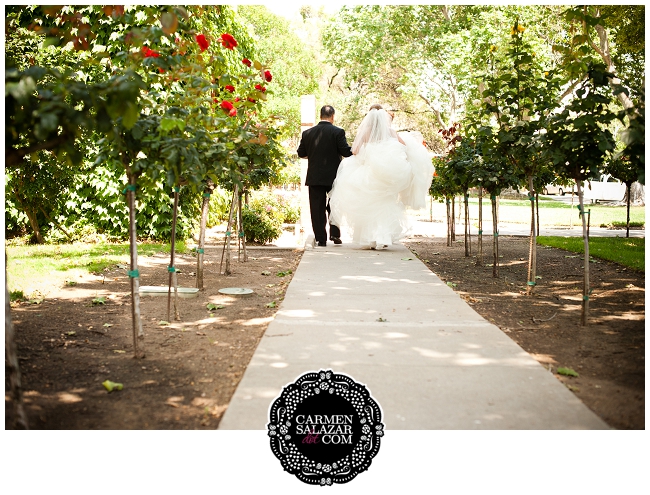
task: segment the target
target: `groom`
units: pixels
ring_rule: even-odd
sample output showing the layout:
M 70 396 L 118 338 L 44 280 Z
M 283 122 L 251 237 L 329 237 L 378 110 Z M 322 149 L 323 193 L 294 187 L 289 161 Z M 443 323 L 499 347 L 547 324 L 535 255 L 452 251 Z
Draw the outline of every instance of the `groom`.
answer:
M 331 105 L 324 105 L 320 111 L 320 120 L 319 124 L 303 132 L 297 152 L 299 158 L 308 158 L 308 166 L 305 185 L 309 187 L 309 195 L 311 219 L 315 240 L 313 245 L 326 246 L 327 242 L 326 224 L 330 209 L 327 194 L 331 189 L 342 157 L 348 157 L 352 155 L 351 147 L 347 143 L 344 129 L 333 126 L 335 110 Z M 330 239 L 336 244 L 341 244 L 339 227 L 330 224 Z

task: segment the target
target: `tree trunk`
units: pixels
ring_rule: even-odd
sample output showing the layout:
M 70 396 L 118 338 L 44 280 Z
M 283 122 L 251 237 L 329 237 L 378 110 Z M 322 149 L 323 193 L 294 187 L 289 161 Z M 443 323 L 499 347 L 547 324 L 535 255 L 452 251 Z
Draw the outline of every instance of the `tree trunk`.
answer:
M 238 194 L 238 211 L 239 227 L 239 231 L 238 235 L 241 243 L 243 254 L 243 261 L 246 262 L 248 261 L 247 254 L 246 246 L 245 233 L 243 223 L 242 200 L 243 194 Z
M 23 209 L 28 218 L 29 222 L 34 234 L 35 240 L 36 238 L 36 243 L 40 244 L 44 244 L 44 239 L 41 232 L 38 222 L 37 215 L 37 211 L 29 209 Z
M 627 183 L 626 182 L 627 190 L 627 208 L 626 229 L 626 238 L 629 238 L 630 222 L 630 216 L 631 194 L 631 184 Z
M 483 234 L 482 215 L 482 195 L 483 191 L 482 187 L 479 187 L 478 205 L 479 209 L 478 218 L 478 252 L 476 264 L 477 266 L 481 266 L 483 263 L 482 235 Z
M 205 241 L 205 235 L 207 224 L 207 220 L 209 212 L 209 206 L 212 189 L 206 187 L 203 194 L 200 225 L 199 242 L 197 250 L 197 272 L 196 270 L 197 283 L 196 287 L 200 290 L 204 290 L 203 279 L 204 272 L 203 268 Z
M 175 320 L 180 320 L 177 303 L 178 295 L 178 290 L 177 277 L 175 265 L 175 252 L 176 230 L 178 208 L 179 192 L 179 187 L 174 187 L 174 199 L 172 225 L 170 248 L 170 264 L 168 268 L 169 276 L 168 296 L 167 315 L 168 321 L 171 321 L 171 289 L 174 288 L 174 316 Z
M 578 190 L 579 201 L 582 223 L 584 250 L 584 270 L 583 293 L 582 311 L 581 320 L 581 326 L 587 326 L 588 322 L 590 288 L 589 277 L 589 241 L 586 222 L 586 215 L 584 210 L 583 189 L 583 185 L 582 181 L 576 181 Z
M 537 235 L 536 216 L 534 196 L 533 192 L 529 192 L 529 196 L 531 211 L 531 225 L 529 249 L 528 279 L 527 282 L 527 295 L 531 295 L 536 284 L 536 243 Z M 533 191 L 533 179 L 530 175 L 528 179 L 529 187 L 529 191 Z
M 225 275 L 230 275 L 231 273 L 230 265 L 231 261 L 231 239 L 233 222 L 233 218 L 235 211 L 237 203 L 238 190 L 238 186 L 236 184 L 234 187 L 232 199 L 230 208 L 228 224 L 227 225 L 226 235 L 224 247 L 226 259 L 226 264 L 224 272 Z M 223 254 L 222 257 L 223 260 Z
M 39 208 L 46 218 L 48 220 L 56 227 L 62 232 L 64 233 L 70 242 L 72 242 L 72 239 L 70 235 L 59 223 L 52 219 L 42 206 L 39 206 Z
M 447 227 L 447 247 L 451 246 L 451 241 L 452 237 L 451 232 L 453 219 L 451 216 L 451 204 L 450 200 L 446 197 L 446 205 Z
M 469 257 L 471 253 L 471 242 L 469 228 L 470 227 L 469 223 L 469 193 L 466 191 L 464 198 L 465 214 L 464 218 L 465 224 L 464 236 L 465 238 L 465 257 Z
M 127 187 L 127 198 L 129 209 L 129 225 L 130 247 L 130 268 L 129 275 L 131 288 L 132 302 L 132 319 L 134 346 L 134 358 L 145 358 L 144 343 L 144 334 L 142 326 L 140 311 L 139 278 L 137 247 L 136 204 L 135 206 L 136 184 L 136 176 L 130 172 L 128 164 L 124 164 L 126 165 L 129 184 Z
M 498 218 L 497 203 L 496 196 L 492 193 L 491 198 L 493 228 L 493 277 L 498 279 L 499 275 L 499 265 L 498 242 Z
M 537 192 L 536 191 L 535 196 L 536 211 L 537 229 L 537 235 L 539 238 L 540 232 L 540 228 L 539 209 L 539 193 Z
M 13 428 L 18 429 L 28 429 L 28 422 L 23 403 L 23 394 L 20 369 L 14 335 L 14 329 L 11 316 L 10 303 L 10 295 L 8 289 L 6 271 L 5 274 L 5 369 L 6 375 L 9 381 L 11 399 L 13 403 L 13 409 L 14 415 L 13 424 Z
M 452 196 L 451 203 L 451 216 L 452 220 L 451 225 L 451 241 L 454 242 L 456 241 L 455 228 L 455 196 Z

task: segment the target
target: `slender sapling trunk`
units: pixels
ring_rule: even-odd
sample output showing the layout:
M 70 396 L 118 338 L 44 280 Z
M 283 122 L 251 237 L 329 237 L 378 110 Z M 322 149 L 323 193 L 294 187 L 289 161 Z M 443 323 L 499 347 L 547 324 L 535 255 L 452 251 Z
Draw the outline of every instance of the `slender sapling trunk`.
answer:
M 167 310 L 167 315 L 168 321 L 171 321 L 171 288 L 174 287 L 174 314 L 175 320 L 180 320 L 180 316 L 178 310 L 178 306 L 177 302 L 178 298 L 178 294 L 177 277 L 175 265 L 175 252 L 176 230 L 179 193 L 179 187 L 174 187 L 174 200 L 172 226 L 170 250 L 170 264 L 168 268 L 169 276 L 168 301 Z
M 590 283 L 589 278 L 589 240 L 584 209 L 583 190 L 584 190 L 582 182 L 577 180 L 577 184 L 579 200 L 579 207 L 581 214 L 583 234 L 584 252 L 584 272 L 583 295 L 582 309 L 581 322 L 581 326 L 587 326 L 589 309 L 589 299 L 590 291 L 589 287 Z
M 139 279 L 137 243 L 136 208 L 135 202 L 136 188 L 136 176 L 130 172 L 128 164 L 124 164 L 126 165 L 129 184 L 127 187 L 127 198 L 129 210 L 129 226 L 130 248 L 130 270 L 128 273 L 130 280 L 132 300 L 132 317 L 134 348 L 134 358 L 145 358 L 144 343 L 144 334 L 142 326 L 140 310 Z
M 209 208 L 210 198 L 212 190 L 206 186 L 203 195 L 200 224 L 199 241 L 197 252 L 197 269 L 196 273 L 197 277 L 197 287 L 200 291 L 204 289 L 203 278 L 204 272 L 203 267 L 205 243 L 205 234 L 207 226 L 207 220 L 209 212 Z
M 493 223 L 493 277 L 498 279 L 499 275 L 499 265 L 498 242 L 498 221 L 497 200 L 495 194 L 491 194 L 492 217 Z
M 478 218 L 478 252 L 476 264 L 477 266 L 481 266 L 483 263 L 482 236 L 483 232 L 482 217 L 482 195 L 483 191 L 482 187 L 479 187 L 478 204 L 479 209 Z

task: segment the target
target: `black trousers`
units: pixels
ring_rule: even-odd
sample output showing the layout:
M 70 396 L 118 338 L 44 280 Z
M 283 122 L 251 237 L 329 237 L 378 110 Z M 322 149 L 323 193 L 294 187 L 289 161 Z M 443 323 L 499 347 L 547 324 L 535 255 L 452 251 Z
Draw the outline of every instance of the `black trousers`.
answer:
M 317 242 L 327 242 L 327 236 L 326 225 L 328 222 L 328 217 L 330 213 L 329 201 L 326 194 L 331 190 L 331 186 L 309 186 L 309 196 L 311 219 L 314 235 Z M 337 226 L 330 224 L 330 239 L 340 237 L 340 230 Z

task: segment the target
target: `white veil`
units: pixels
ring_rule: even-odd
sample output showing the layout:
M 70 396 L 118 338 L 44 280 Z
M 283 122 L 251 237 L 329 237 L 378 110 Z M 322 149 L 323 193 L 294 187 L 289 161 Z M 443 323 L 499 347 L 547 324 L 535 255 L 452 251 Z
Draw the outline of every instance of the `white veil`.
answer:
M 391 120 L 389 114 L 383 109 L 371 109 L 364 118 L 359 127 L 354 141 L 352 147 L 352 152 L 357 155 L 364 144 L 383 141 L 392 137 L 391 128 Z

